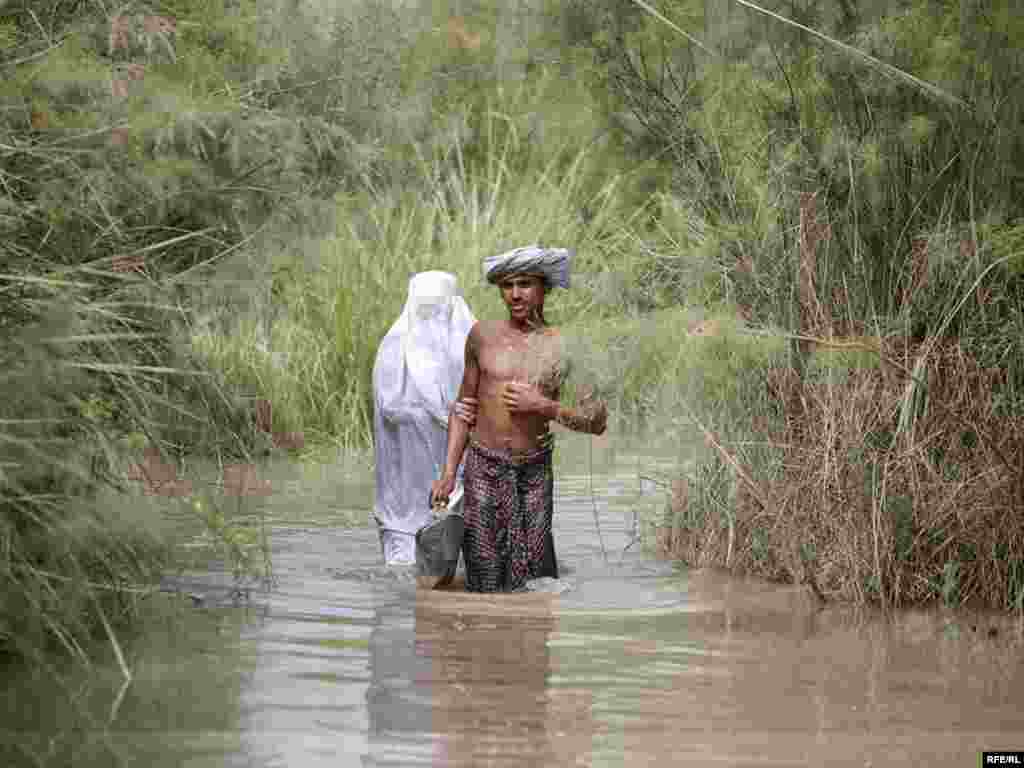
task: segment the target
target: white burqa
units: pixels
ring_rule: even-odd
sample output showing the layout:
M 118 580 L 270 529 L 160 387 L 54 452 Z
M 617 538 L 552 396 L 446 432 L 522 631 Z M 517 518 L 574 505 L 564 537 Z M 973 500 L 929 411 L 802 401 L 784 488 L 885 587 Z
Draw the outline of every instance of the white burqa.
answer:
M 379 527 L 384 558 L 387 565 L 415 563 L 415 533 L 434 519 L 429 504 L 431 483 L 440 476 L 446 460 L 448 418 L 463 376 L 465 342 L 476 320 L 458 290 L 455 276 L 443 271 L 419 272 L 410 280 L 408 297 L 402 313 L 381 342 L 373 370 L 376 483 L 375 515 Z

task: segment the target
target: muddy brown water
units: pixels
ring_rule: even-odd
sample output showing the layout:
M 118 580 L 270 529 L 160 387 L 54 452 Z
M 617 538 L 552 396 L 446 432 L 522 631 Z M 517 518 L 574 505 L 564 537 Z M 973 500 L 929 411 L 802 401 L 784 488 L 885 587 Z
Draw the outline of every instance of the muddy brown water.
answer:
M 168 584 L 194 596 L 123 642 L 133 681 L 126 685 L 112 654 L 98 655 L 89 678 L 66 677 L 62 687 L 41 679 L 9 681 L 2 702 L 6 753 L 25 765 L 269 766 L 818 766 L 977 765 L 979 750 L 1024 748 L 1024 676 L 1019 627 L 1012 618 L 911 611 L 886 620 L 846 608 L 817 609 L 804 590 L 685 570 L 654 559 L 633 542 L 635 513 L 664 503 L 656 488 L 637 479 L 638 469 L 650 473 L 653 457 L 609 452 L 590 474 L 591 450 L 560 451 L 556 489 L 556 545 L 564 578 L 530 593 L 492 596 L 418 589 L 407 571 L 382 568 L 376 534 L 368 522 L 374 492 L 367 466 L 269 467 L 275 494 L 261 500 L 271 522 L 276 586 L 252 589 L 244 606 L 232 606 L 229 579 L 215 568 L 179 575 Z

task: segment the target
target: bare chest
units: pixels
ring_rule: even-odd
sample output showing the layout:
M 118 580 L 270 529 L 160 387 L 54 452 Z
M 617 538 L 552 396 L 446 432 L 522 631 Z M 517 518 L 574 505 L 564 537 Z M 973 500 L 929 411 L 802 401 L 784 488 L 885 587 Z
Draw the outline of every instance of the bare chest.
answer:
M 558 385 L 560 366 L 560 352 L 557 335 L 540 333 L 525 335 L 498 334 L 486 339 L 479 356 L 481 371 L 484 377 L 495 382 L 518 381 L 532 384 L 547 390 Z

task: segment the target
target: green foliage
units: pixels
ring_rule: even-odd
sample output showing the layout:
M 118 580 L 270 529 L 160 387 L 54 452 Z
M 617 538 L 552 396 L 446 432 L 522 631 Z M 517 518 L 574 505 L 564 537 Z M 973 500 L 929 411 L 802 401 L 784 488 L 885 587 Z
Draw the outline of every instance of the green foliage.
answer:
M 1008 582 L 1009 606 L 1019 613 L 1024 613 L 1024 560 L 1014 560 L 1008 564 Z
M 1018 226 L 1021 215 L 1021 90 L 1023 28 L 1006 3 L 927 2 L 789 5 L 759 4 L 785 19 L 745 6 L 663 1 L 651 3 L 661 17 L 645 12 L 625 22 L 614 14 L 597 16 L 584 41 L 603 70 L 590 80 L 620 147 L 640 161 L 655 157 L 671 166 L 671 192 L 656 197 L 642 273 L 658 303 L 736 303 L 755 325 L 787 328 L 806 336 L 837 336 L 836 346 L 817 345 L 803 370 L 805 386 L 874 380 L 869 371 L 882 368 L 881 347 L 902 336 L 906 345 L 953 340 L 990 371 L 1002 371 L 991 405 L 1015 420 L 1021 413 L 1021 292 Z M 760 482 L 771 479 L 773 456 L 735 448 L 751 435 L 742 423 L 779 415 L 758 389 L 757 376 L 716 377 L 712 372 L 730 370 L 715 353 L 718 341 L 708 341 L 708 370 L 695 377 L 724 398 L 693 397 L 683 402 Z M 917 384 L 906 388 L 899 425 L 905 437 L 915 422 L 945 407 Z M 975 591 L 973 552 L 961 551 L 934 594 L 952 603 L 966 582 Z M 893 502 L 896 560 L 910 559 L 908 499 Z M 878 599 L 889 599 L 877 573 L 858 587 Z M 945 474 L 956 468 L 939 454 L 928 454 Z M 718 504 L 729 504 L 726 495 L 712 493 Z
M 0 24 L 0 49 L 6 49 L 14 47 L 19 38 L 19 33 L 18 28 L 13 22 L 4 22 Z
M 950 560 L 945 565 L 942 572 L 942 580 L 940 588 L 941 597 L 944 604 L 951 607 L 958 605 L 960 597 L 960 585 L 961 563 L 955 560 Z
M 769 558 L 769 533 L 762 528 L 756 528 L 751 535 L 751 543 L 752 553 L 755 560 L 760 563 L 764 563 Z
M 997 260 L 1006 260 L 1008 270 L 1016 277 L 1024 276 L 1024 218 L 1015 221 L 1011 224 L 1001 226 L 989 224 L 983 230 L 985 239 L 991 247 L 993 258 Z
M 992 213 L 1003 220 L 1020 206 L 1016 187 L 1021 159 L 1019 134 L 1005 129 L 1019 121 L 1021 103 L 1013 86 L 1024 64 L 1011 35 L 1019 23 L 1006 27 L 1006 3 L 967 9 L 956 3 L 911 2 L 882 15 L 865 9 L 856 25 L 846 14 L 788 8 L 795 21 L 821 30 L 818 38 L 748 11 L 724 10 L 703 18 L 688 2 L 655 3 L 658 12 L 716 49 L 719 56 L 707 57 L 659 19 L 646 14 L 629 34 L 621 34 L 609 23 L 590 42 L 611 73 L 600 85 L 612 90 L 618 105 L 635 116 L 633 150 L 643 154 L 657 152 L 675 162 L 675 191 L 704 223 L 704 240 L 719 254 L 718 295 L 739 300 L 761 320 L 786 323 L 789 311 L 781 297 L 792 290 L 795 224 L 794 191 L 825 190 L 832 235 L 827 257 L 817 259 L 818 285 L 824 288 L 827 311 L 856 325 L 898 313 L 907 283 L 910 240 L 920 232 L 957 230 Z M 839 52 L 839 44 L 852 44 L 876 62 Z M 843 285 L 842 302 L 828 295 L 830 287 Z M 930 91 L 911 82 L 912 76 L 936 86 Z
M 235 588 L 239 591 L 248 580 L 269 578 L 272 574 L 268 542 L 259 520 L 253 520 L 237 515 L 231 515 L 223 502 L 211 496 L 196 495 L 181 501 L 204 525 L 203 534 L 197 543 L 220 556 L 235 581 Z
M 871 344 L 869 339 L 851 339 L 844 342 L 851 346 L 840 346 L 836 347 L 820 346 L 813 351 L 804 373 L 809 377 L 828 376 L 839 379 L 846 378 L 851 372 L 878 369 L 882 366 L 877 346 Z
M 223 388 L 221 375 L 196 369 L 196 357 L 181 341 L 194 298 L 184 286 L 210 276 L 196 265 L 213 263 L 237 248 L 252 228 L 266 224 L 271 207 L 338 165 L 321 164 L 308 122 L 254 112 L 232 95 L 252 68 L 276 62 L 266 25 L 257 30 L 257 4 L 175 4 L 172 10 L 135 5 L 120 7 L 126 37 L 111 45 L 112 20 L 91 7 L 61 8 L 46 20 L 59 44 L 50 48 L 22 3 L 2 8 L 3 33 L 23 45 L 1 83 L 0 208 L 6 303 L 0 316 L 4 369 L 0 523 L 0 651 L 32 657 L 57 647 L 86 663 L 102 615 L 117 625 L 134 616 L 135 596 L 146 591 L 170 557 L 165 538 L 140 514 L 124 515 L 97 501 L 124 487 L 121 469 L 140 443 L 243 457 L 254 448 L 250 414 Z M 239 573 L 253 566 L 251 532 L 210 519 L 210 533 Z M 178 13 L 174 32 L 153 23 L 157 13 Z
M 334 227 L 317 237 L 294 240 L 271 238 L 266 246 L 275 256 L 277 274 L 290 274 L 288 283 L 277 283 L 273 294 L 279 315 L 270 325 L 266 354 L 256 350 L 253 331 L 270 313 L 263 307 L 222 331 L 206 330 L 193 341 L 214 367 L 230 372 L 231 381 L 273 397 L 299 428 L 354 446 L 366 446 L 371 438 L 372 410 L 370 378 L 377 345 L 404 305 L 409 276 L 421 270 L 441 268 L 456 273 L 471 309 L 480 319 L 504 313 L 496 289 L 480 280 L 480 261 L 484 256 L 529 242 L 564 242 L 576 248 L 577 290 L 551 293 L 546 311 L 550 321 L 567 325 L 617 317 L 623 309 L 617 289 L 601 302 L 601 287 L 629 263 L 631 201 L 629 188 L 607 170 L 607 161 L 595 152 L 582 151 L 570 142 L 539 152 L 506 114 L 468 110 L 456 115 L 460 129 L 430 148 L 417 147 L 422 163 L 404 188 L 368 189 L 335 198 Z
M 901 495 L 886 499 L 886 506 L 892 516 L 894 529 L 894 536 L 895 556 L 898 562 L 906 561 L 911 552 L 914 537 L 913 524 L 913 506 L 912 499 L 904 495 Z

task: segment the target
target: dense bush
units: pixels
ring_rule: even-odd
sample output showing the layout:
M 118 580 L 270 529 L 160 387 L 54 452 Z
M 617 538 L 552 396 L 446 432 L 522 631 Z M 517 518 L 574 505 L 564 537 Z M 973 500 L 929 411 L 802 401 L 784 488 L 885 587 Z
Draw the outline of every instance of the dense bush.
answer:
M 674 177 L 658 222 L 679 245 L 675 253 L 653 253 L 647 273 L 673 287 L 669 295 L 701 301 L 729 299 L 755 324 L 786 328 L 794 341 L 792 364 L 765 371 L 765 383 L 785 407 L 785 422 L 751 420 L 748 441 L 772 442 L 780 451 L 766 464 L 722 443 L 711 464 L 716 477 L 730 474 L 715 502 L 728 513 L 686 515 L 702 497 L 700 482 L 678 506 L 674 524 L 690 519 L 691 544 L 713 541 L 708 532 L 725 520 L 730 534 L 719 549 L 686 550 L 691 560 L 734 562 L 766 576 L 816 580 L 844 597 L 897 604 L 922 600 L 973 598 L 999 608 L 1019 603 L 1020 586 L 999 563 L 1018 557 L 1014 532 L 992 532 L 996 540 L 970 543 L 996 509 L 1024 516 L 1014 459 L 1024 418 L 1021 362 L 1024 297 L 1018 260 L 1024 142 L 1020 132 L 1023 28 L 1010 3 L 941 2 L 777 4 L 712 5 L 681 0 L 654 3 L 657 14 L 613 13 L 585 42 L 608 67 L 600 84 L 613 94 L 608 109 L 633 152 L 669 159 Z M 955 444 L 963 429 L 980 429 L 990 450 L 958 455 L 960 482 L 972 486 L 971 509 L 979 527 L 949 529 L 935 522 L 932 501 L 954 492 L 944 474 L 949 458 L 937 459 L 925 445 Z M 857 365 L 841 380 L 816 380 L 814 351 L 860 347 L 874 363 Z M 872 463 L 893 473 L 887 489 L 864 480 L 859 449 L 874 433 L 900 429 L 904 440 L 886 444 Z M 944 544 L 937 550 L 891 544 L 906 526 L 935 532 Z M 760 524 L 736 531 L 737 487 L 748 494 Z M 896 485 L 906 520 L 883 515 Z M 952 354 L 960 363 L 948 376 L 966 389 L 949 388 L 942 364 Z M 829 541 L 847 548 L 842 562 L 815 533 L 827 530 Z M 850 413 L 848 406 L 870 391 L 874 408 Z M 816 477 L 814 497 L 783 490 L 803 488 L 809 473 Z M 949 546 L 960 542 L 976 554 L 967 559 Z M 881 364 L 887 386 L 875 386 Z M 818 543 L 814 557 L 800 548 Z
M 271 224 L 316 212 L 311 191 L 330 178 L 329 191 L 339 189 L 364 167 L 357 153 L 340 153 L 318 134 L 314 117 L 255 109 L 240 96 L 244 79 L 270 63 L 286 41 L 266 36 L 272 25 L 252 23 L 262 3 L 127 4 L 109 18 L 94 4 L 8 2 L 0 10 L 0 258 L 0 344 L 5 396 L 0 407 L 0 652 L 32 656 L 55 644 L 86 660 L 90 637 L 130 615 L 168 560 L 166 542 L 143 512 L 123 514 L 132 497 L 111 507 L 109 493 L 125 487 L 124 467 L 144 443 L 173 462 L 185 451 L 244 457 L 255 447 L 251 412 L 221 372 L 205 369 L 187 342 L 199 295 L 194 290 Z

